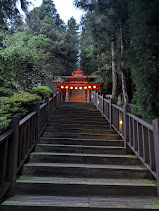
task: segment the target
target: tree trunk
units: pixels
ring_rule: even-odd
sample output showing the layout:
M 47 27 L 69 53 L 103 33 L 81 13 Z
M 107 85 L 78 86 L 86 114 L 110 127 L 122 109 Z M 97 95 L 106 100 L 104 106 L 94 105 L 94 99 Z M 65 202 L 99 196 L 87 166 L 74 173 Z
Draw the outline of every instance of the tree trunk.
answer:
M 121 60 L 120 64 L 121 62 L 120 67 L 121 71 L 122 87 L 122 91 L 123 95 L 124 105 L 127 105 L 129 102 L 127 91 L 126 80 L 126 74 L 124 66 L 124 57 L 123 59 L 124 45 L 123 38 L 122 27 L 120 23 L 120 28 L 121 44 Z
M 111 45 L 112 59 L 112 98 L 117 98 L 117 74 L 115 66 L 115 40 L 113 35 L 111 38 Z

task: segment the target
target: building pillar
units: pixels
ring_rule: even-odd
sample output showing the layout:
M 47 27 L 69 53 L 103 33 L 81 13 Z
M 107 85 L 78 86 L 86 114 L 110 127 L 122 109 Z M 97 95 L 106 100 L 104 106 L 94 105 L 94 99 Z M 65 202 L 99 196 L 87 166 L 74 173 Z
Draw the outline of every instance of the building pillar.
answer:
M 69 93 L 69 89 L 66 89 L 66 97 L 65 101 L 68 102 L 70 101 Z
M 87 89 L 87 102 L 90 102 L 90 89 Z

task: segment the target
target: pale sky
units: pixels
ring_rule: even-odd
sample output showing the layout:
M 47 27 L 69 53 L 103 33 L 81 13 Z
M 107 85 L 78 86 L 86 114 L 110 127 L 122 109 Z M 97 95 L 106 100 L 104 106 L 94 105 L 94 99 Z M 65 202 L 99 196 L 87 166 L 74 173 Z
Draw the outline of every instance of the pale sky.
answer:
M 58 13 L 59 14 L 61 19 L 66 23 L 67 23 L 68 19 L 69 19 L 73 16 L 76 19 L 77 23 L 80 23 L 80 19 L 82 15 L 82 11 L 78 9 L 75 8 L 73 4 L 73 0 L 53 0 L 54 3 Z M 30 10 L 31 10 L 35 7 L 39 7 L 42 3 L 42 0 L 31 0 L 31 3 L 35 6 L 30 6 Z

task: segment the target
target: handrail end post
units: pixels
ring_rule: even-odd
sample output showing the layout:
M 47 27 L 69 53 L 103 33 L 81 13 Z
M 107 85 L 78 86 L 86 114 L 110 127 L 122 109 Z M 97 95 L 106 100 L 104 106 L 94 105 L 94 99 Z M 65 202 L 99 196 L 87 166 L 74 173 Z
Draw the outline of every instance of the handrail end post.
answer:
M 157 192 L 159 197 L 159 120 L 155 119 L 154 121 L 153 119 L 153 133 L 154 143 L 155 153 L 156 167 L 156 171 L 157 187 Z
M 10 152 L 11 156 L 9 156 L 9 165 L 10 163 L 9 178 L 11 179 L 9 179 L 11 183 L 10 184 L 9 195 L 11 195 L 13 194 L 16 182 L 17 172 L 18 153 L 19 139 L 19 124 L 20 118 L 16 116 L 12 116 L 14 117 L 8 117 L 8 119 L 11 119 L 10 128 L 12 131 L 13 129 L 12 141 L 10 149 L 11 150 Z

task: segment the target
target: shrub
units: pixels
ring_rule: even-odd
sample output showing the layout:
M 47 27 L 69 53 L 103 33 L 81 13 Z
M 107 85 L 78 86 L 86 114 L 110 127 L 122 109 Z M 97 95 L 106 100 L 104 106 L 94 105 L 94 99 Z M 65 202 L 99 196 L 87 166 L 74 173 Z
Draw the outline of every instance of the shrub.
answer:
M 52 91 L 49 87 L 45 86 L 41 86 L 39 87 L 35 87 L 32 89 L 32 93 L 34 93 L 40 96 L 41 97 L 43 98 L 41 99 L 45 99 L 45 97 L 48 97 L 51 92 L 52 94 Z
M 31 94 L 27 92 L 22 92 L 24 93 L 14 93 L 13 96 L 9 97 L 1 97 L 0 100 L 0 115 L 3 116 L 15 116 L 15 115 L 20 117 L 24 117 L 27 113 L 33 110 L 33 106 L 36 102 L 40 102 L 42 101 L 40 96 L 38 96 L 35 94 Z
M 9 122 L 12 120 L 8 120 L 7 117 L 0 117 L 0 134 L 5 131 L 8 127 L 9 126 Z
M 15 90 L 8 88 L 4 87 L 0 87 L 0 97 L 3 96 L 1 97 L 5 96 L 3 97 L 9 97 L 13 95 L 15 91 Z
M 141 109 L 137 104 L 130 104 L 131 110 L 132 113 L 137 116 L 141 118 L 142 118 L 142 114 Z

